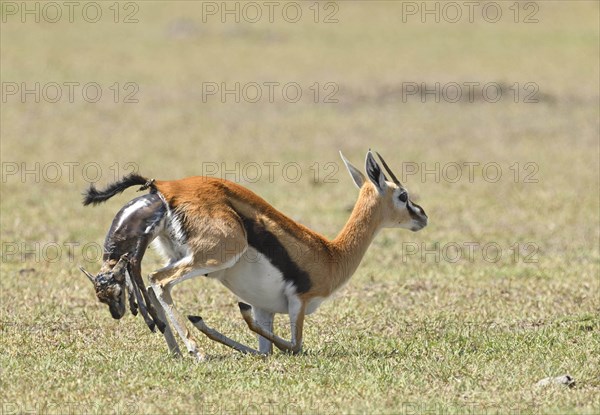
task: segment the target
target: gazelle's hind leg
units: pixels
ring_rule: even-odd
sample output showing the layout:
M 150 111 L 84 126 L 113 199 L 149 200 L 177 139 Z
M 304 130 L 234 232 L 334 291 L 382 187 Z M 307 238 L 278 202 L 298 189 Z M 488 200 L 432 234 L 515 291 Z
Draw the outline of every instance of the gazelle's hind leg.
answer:
M 173 326 L 185 345 L 190 355 L 191 355 L 198 361 L 204 360 L 204 355 L 198 350 L 197 345 L 190 333 L 187 327 L 184 319 L 175 307 L 172 300 L 171 291 L 173 285 L 168 283 L 163 286 L 159 283 L 156 283 L 156 276 L 152 275 L 151 278 L 153 291 L 156 295 L 157 300 L 161 307 L 167 319 Z M 170 340 L 166 338 L 168 344 Z
M 192 271 L 190 267 L 185 267 L 176 269 L 171 272 L 165 271 L 154 273 L 149 276 L 152 290 L 156 297 L 158 304 L 163 311 L 158 314 L 164 314 L 166 318 L 176 331 L 184 343 L 189 353 L 199 361 L 203 359 L 203 355 L 198 351 L 197 346 L 186 327 L 185 322 L 178 311 L 174 306 L 170 291 L 172 287 L 168 282 L 175 282 L 179 279 L 183 280 L 185 275 Z M 170 348 L 169 339 L 166 340 Z
M 187 328 L 185 319 L 175 307 L 171 294 L 171 290 L 175 285 L 188 279 L 203 275 L 210 274 L 233 266 L 237 261 L 240 256 L 236 256 L 221 264 L 210 267 L 200 264 L 189 265 L 188 261 L 180 261 L 172 266 L 156 272 L 150 275 L 150 283 L 155 294 L 162 311 L 173 327 L 185 345 L 189 353 L 199 361 L 204 359 L 203 354 L 198 351 L 198 347 L 193 337 Z
M 243 226 L 235 212 L 226 210 L 220 211 L 213 217 L 201 215 L 211 211 L 204 211 L 196 206 L 184 208 L 185 213 L 198 219 L 185 221 L 184 232 L 185 242 L 173 240 L 171 235 L 164 236 L 160 244 L 172 244 L 168 248 L 173 252 L 180 252 L 184 249 L 187 256 L 180 258 L 174 263 L 153 273 L 150 277 L 151 284 L 161 308 L 169 321 L 187 348 L 189 353 L 198 360 L 202 360 L 203 356 L 198 350 L 196 343 L 186 326 L 186 321 L 175 307 L 171 295 L 171 290 L 173 286 L 190 278 L 213 273 L 232 267 L 246 251 L 247 247 L 246 235 Z M 175 218 L 172 224 L 176 229 L 181 229 L 182 224 Z

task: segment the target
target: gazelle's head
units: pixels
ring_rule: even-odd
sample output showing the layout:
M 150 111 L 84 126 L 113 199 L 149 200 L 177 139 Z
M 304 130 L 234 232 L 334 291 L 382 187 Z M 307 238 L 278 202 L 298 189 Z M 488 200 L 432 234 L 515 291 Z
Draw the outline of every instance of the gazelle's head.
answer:
M 393 173 L 381 156 L 377 154 L 383 166 L 389 175 L 391 180 L 389 181 L 374 157 L 370 149 L 366 156 L 365 169 L 368 178 L 365 177 L 362 172 L 355 167 L 339 152 L 354 182 L 359 189 L 365 186 L 374 186 L 376 190 L 377 203 L 381 205 L 382 226 L 391 228 L 396 227 L 406 228 L 413 231 L 417 231 L 425 227 L 428 221 L 428 217 L 422 207 L 411 201 L 408 191 L 400 182 Z
M 120 319 L 125 314 L 126 308 L 126 276 L 128 259 L 127 254 L 123 254 L 118 261 L 112 268 L 105 272 L 101 272 L 95 277 L 84 269 L 80 268 L 88 278 L 94 285 L 95 291 L 98 299 L 109 306 L 110 313 L 114 319 Z

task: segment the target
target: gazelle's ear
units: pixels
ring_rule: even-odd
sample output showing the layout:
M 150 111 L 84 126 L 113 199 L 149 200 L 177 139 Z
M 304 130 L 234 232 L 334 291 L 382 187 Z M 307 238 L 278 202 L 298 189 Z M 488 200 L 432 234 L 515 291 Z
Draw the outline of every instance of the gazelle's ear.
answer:
M 121 283 L 125 282 L 125 274 L 127 271 L 128 259 L 128 255 L 129 254 L 125 253 L 120 258 L 117 264 L 113 267 L 112 272 L 112 274 L 114 278 L 117 282 Z
M 366 168 L 367 175 L 371 181 L 376 187 L 381 194 L 386 190 L 387 186 L 386 182 L 386 178 L 380 167 L 376 161 L 371 151 L 369 150 L 366 157 Z
M 352 165 L 344 156 L 340 150 L 340 155 L 353 180 L 356 186 L 360 189 L 365 181 L 365 178 L 361 171 Z

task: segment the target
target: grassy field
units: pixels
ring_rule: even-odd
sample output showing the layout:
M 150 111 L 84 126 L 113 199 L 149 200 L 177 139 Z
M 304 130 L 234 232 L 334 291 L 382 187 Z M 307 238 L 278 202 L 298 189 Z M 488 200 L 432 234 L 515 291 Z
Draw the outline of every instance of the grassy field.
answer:
M 55 11 L 38 2 L 40 22 L 18 10 L 24 3 L 3 1 L 1 11 L 1 260 L 0 379 L 2 413 L 319 413 L 596 413 L 600 412 L 599 151 L 599 4 L 583 1 L 523 2 L 498 2 L 503 18 L 492 24 L 493 12 L 479 4 L 470 23 L 466 6 L 458 23 L 447 22 L 456 15 L 439 2 L 440 22 L 409 7 L 422 2 L 300 2 L 301 19 L 294 24 L 294 11 L 277 2 L 272 24 L 262 3 L 262 20 L 250 23 L 255 13 L 239 2 L 240 20 L 221 14 L 222 2 L 97 2 L 103 13 L 96 24 L 94 11 L 79 2 L 70 23 L 66 7 L 55 24 Z M 91 180 L 103 185 L 136 168 L 145 176 L 168 179 L 209 173 L 241 182 L 296 220 L 332 238 L 344 225 L 358 193 L 339 160 L 338 149 L 359 167 L 369 147 L 382 153 L 430 216 L 430 225 L 419 233 L 390 229 L 379 234 L 350 283 L 307 320 L 303 355 L 242 356 L 197 334 L 196 339 L 209 358 L 202 363 L 168 357 L 163 338 L 148 331 L 140 317 L 113 320 L 78 267 L 97 272 L 101 262 L 97 251 L 116 211 L 136 194 L 132 190 L 95 209 L 81 207 L 81 193 Z M 182 313 L 202 315 L 210 325 L 248 345 L 256 342 L 238 313 L 235 297 L 215 282 L 201 279 L 186 282 L 173 291 Z M 576 379 L 575 387 L 535 387 L 537 380 L 567 374 Z M 474 85 L 474 98 L 453 99 L 456 86 Z M 152 251 L 144 261 L 145 274 L 159 267 L 162 260 Z M 276 319 L 276 333 L 288 337 L 286 317 Z M 239 104 L 233 93 L 220 97 L 223 88 L 232 89 L 240 82 Z M 433 91 L 437 82 L 444 93 L 437 103 Z M 303 97 L 293 103 L 298 87 Z M 257 89 L 264 95 L 253 103 Z

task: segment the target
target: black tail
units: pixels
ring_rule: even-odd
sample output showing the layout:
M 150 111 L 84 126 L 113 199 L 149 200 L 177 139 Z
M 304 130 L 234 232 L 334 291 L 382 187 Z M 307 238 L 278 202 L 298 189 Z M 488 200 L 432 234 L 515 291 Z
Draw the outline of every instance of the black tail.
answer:
M 90 186 L 84 194 L 83 206 L 86 206 L 91 204 L 95 205 L 104 202 L 110 198 L 122 192 L 131 186 L 140 185 L 144 186 L 139 190 L 143 190 L 149 187 L 153 187 L 152 184 L 153 181 L 134 173 L 132 173 L 118 181 L 111 184 L 105 189 L 100 191 L 92 184 Z

